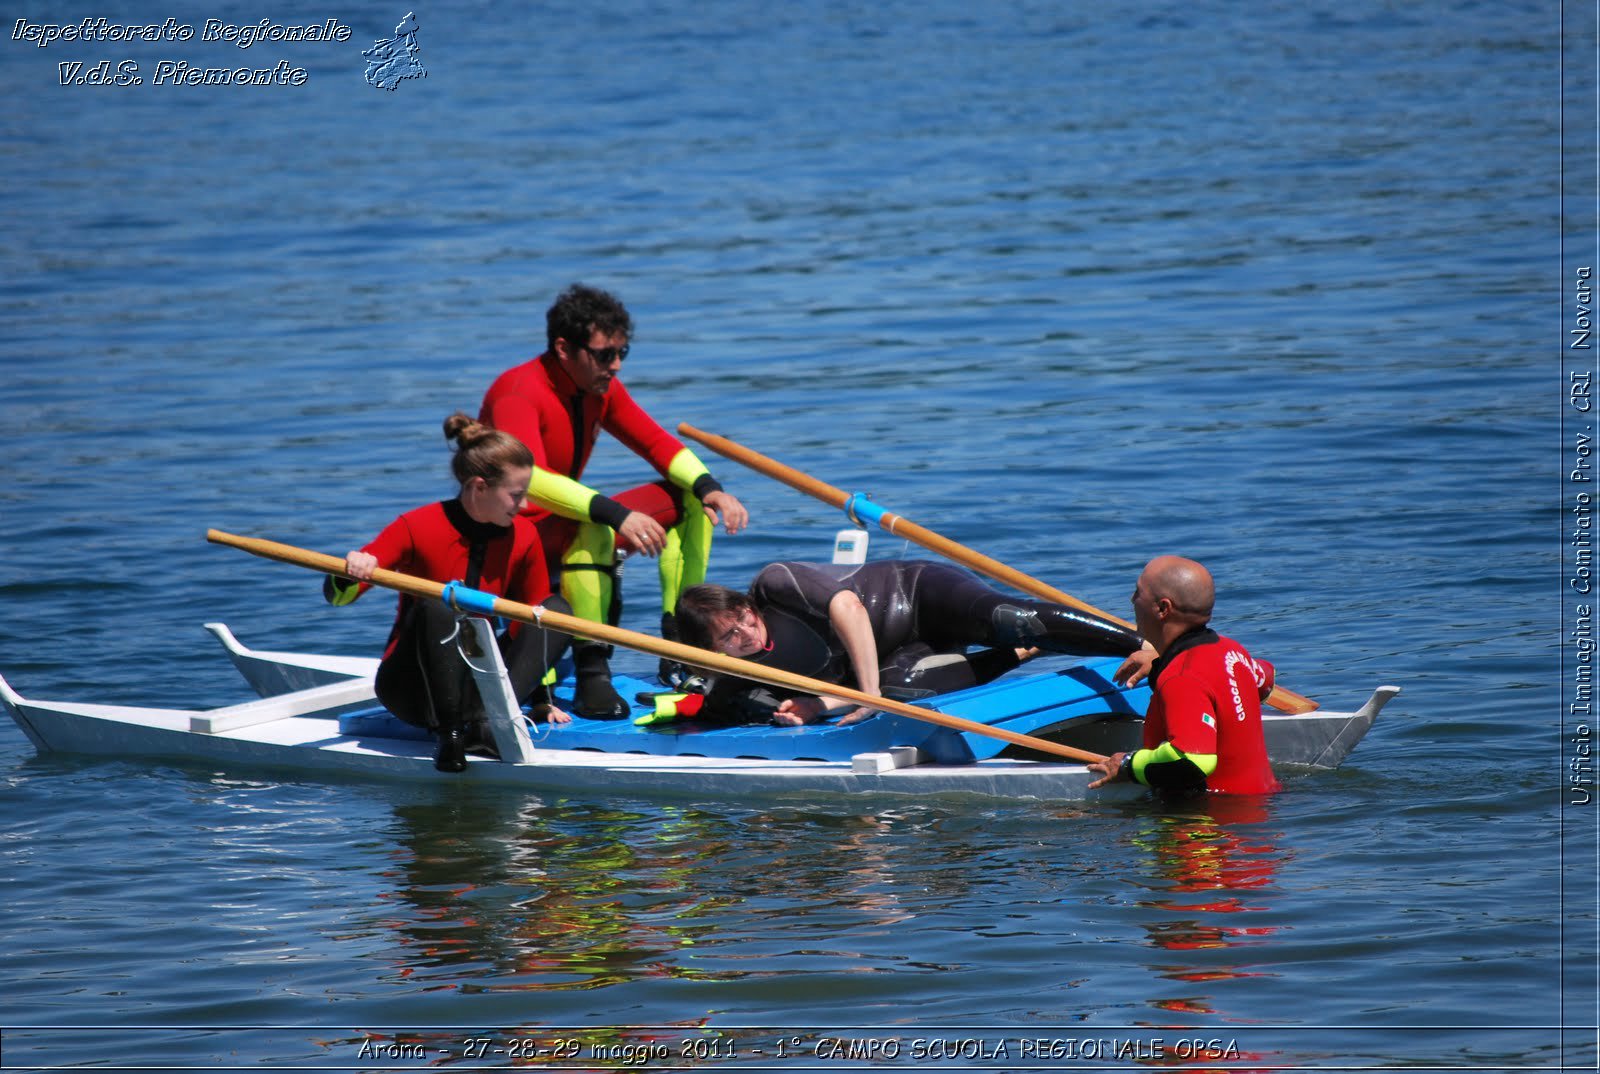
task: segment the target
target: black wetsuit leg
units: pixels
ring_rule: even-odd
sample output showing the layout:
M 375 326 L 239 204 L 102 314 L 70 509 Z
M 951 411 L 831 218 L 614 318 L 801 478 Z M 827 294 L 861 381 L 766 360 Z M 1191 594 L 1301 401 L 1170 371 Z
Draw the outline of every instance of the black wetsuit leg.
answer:
M 571 642 L 570 635 L 525 623 L 513 638 L 508 632 L 500 636 L 499 645 L 512 687 L 519 704 L 544 704 L 549 700 L 544 684 L 546 673 L 555 666 Z M 544 607 L 562 614 L 572 615 L 570 605 L 563 597 L 553 594 L 542 602 Z
M 963 569 L 928 561 L 912 584 L 918 636 L 938 648 L 966 645 L 1001 647 L 1038 647 L 1048 651 L 1078 655 L 1127 655 L 1141 646 L 1137 633 L 1096 615 L 1061 605 L 1011 597 L 994 590 Z
M 961 649 L 937 650 L 921 642 L 907 645 L 891 654 L 879 671 L 880 689 L 884 696 L 902 700 L 918 699 L 984 684 L 1017 667 L 1021 662 L 1014 647 L 989 648 L 966 652 Z
M 482 707 L 470 670 L 461 658 L 454 641 L 446 641 L 457 629 L 454 612 L 435 601 L 413 600 L 398 627 L 398 639 L 392 652 L 380 665 L 375 682 L 377 698 L 394 715 L 405 722 L 434 731 L 447 724 L 468 723 L 482 715 Z

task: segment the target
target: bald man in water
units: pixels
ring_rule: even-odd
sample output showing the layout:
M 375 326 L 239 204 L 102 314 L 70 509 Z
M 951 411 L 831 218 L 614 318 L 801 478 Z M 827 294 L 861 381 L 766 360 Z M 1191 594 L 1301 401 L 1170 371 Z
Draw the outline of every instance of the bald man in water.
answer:
M 1268 764 L 1261 721 L 1261 701 L 1272 691 L 1273 666 L 1252 657 L 1242 646 L 1208 628 L 1214 602 L 1214 582 L 1207 568 L 1192 560 L 1169 555 L 1150 560 L 1140 575 L 1131 599 L 1139 633 L 1154 649 L 1132 655 L 1116 675 L 1134 682 L 1148 674 L 1153 696 L 1144 723 L 1143 747 L 1088 766 L 1102 775 L 1090 788 L 1129 780 L 1154 788 L 1167 797 L 1201 793 L 1264 794 L 1281 789 Z

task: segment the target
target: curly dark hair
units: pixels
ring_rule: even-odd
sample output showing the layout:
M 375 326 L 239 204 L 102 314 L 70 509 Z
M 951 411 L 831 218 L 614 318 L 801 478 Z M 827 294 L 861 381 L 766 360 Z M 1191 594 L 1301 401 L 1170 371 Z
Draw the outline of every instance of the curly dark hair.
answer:
M 565 339 L 575 345 L 586 346 L 595 330 L 608 335 L 620 335 L 631 340 L 633 328 L 629 313 L 621 301 L 609 292 L 575 282 L 561 293 L 547 312 L 547 349 L 553 350 L 556 339 Z

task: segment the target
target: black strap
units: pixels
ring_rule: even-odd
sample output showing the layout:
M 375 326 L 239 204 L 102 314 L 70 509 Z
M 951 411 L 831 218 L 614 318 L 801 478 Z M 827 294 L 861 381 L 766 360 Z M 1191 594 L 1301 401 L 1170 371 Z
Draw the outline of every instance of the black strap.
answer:
M 462 580 L 466 587 L 475 589 L 479 586 L 489 543 L 494 540 L 508 537 L 512 531 L 510 527 L 476 521 L 472 519 L 458 497 L 442 503 L 448 521 L 468 544 L 468 562 L 466 574 Z
M 481 538 L 474 538 L 469 545 L 468 565 L 464 582 L 465 586 L 470 589 L 476 589 L 480 580 L 487 549 L 487 541 Z
M 583 454 L 583 396 L 581 392 L 572 397 L 568 406 L 572 424 L 573 451 L 567 476 L 576 482 L 580 473 Z

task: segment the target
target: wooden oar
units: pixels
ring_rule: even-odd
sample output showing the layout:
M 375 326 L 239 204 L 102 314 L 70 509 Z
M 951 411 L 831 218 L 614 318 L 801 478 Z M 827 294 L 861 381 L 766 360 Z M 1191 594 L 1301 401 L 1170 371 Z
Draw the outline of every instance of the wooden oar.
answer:
M 1106 612 L 992 558 L 927 529 L 872 502 L 865 494 L 846 492 L 726 438 L 699 429 L 687 423 L 679 423 L 677 432 L 727 457 L 846 512 L 854 523 L 864 527 L 873 521 L 890 534 L 904 538 L 1027 594 L 1092 613 L 1133 630 L 1134 624 Z M 1286 713 L 1305 713 L 1319 708 L 1317 702 L 1281 687 L 1275 687 L 1266 702 Z
M 923 708 L 709 651 L 498 597 L 456 584 L 446 585 L 402 573 L 377 568 L 370 582 L 418 597 L 440 600 L 460 610 L 504 617 L 694 665 L 718 673 L 729 674 L 809 694 L 824 694 L 847 698 L 857 704 L 960 731 L 983 735 L 1083 763 L 1105 761 L 1102 755 Z M 234 547 L 258 556 L 305 567 L 316 571 L 345 577 L 345 559 L 268 540 L 245 537 L 213 529 L 207 531 L 208 542 Z

